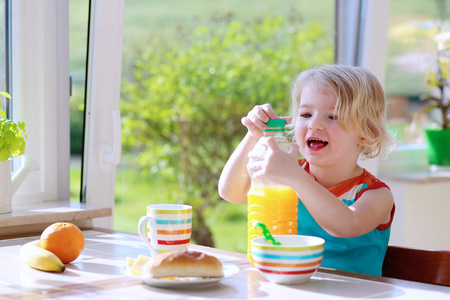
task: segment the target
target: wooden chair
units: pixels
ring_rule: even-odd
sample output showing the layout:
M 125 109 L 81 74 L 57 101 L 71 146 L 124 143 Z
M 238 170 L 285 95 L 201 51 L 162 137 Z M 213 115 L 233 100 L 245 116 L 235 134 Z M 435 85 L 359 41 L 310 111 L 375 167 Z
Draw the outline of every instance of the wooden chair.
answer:
M 450 251 L 438 250 L 430 250 L 409 248 L 394 246 L 388 246 L 382 270 L 382 276 L 387 277 L 432 284 L 447 286 L 450 286 Z

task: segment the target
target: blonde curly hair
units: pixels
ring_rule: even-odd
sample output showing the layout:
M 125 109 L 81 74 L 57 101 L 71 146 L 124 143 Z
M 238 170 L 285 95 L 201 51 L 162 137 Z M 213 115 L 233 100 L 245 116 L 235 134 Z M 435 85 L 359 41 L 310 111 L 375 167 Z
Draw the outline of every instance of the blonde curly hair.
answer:
M 337 99 L 336 113 L 340 124 L 345 131 L 354 133 L 366 139 L 366 144 L 362 147 L 361 152 L 362 158 L 373 158 L 379 156 L 385 156 L 392 150 L 396 143 L 395 140 L 387 130 L 385 123 L 386 117 L 386 101 L 384 92 L 381 85 L 375 76 L 366 69 L 360 67 L 341 65 L 326 65 L 324 66 L 307 70 L 300 73 L 295 80 L 291 88 L 290 114 L 292 121 L 287 128 L 290 135 L 295 137 L 294 132 L 295 125 L 298 118 L 298 111 L 301 101 L 301 95 L 303 90 L 306 85 L 312 83 L 320 90 L 324 93 L 335 96 Z

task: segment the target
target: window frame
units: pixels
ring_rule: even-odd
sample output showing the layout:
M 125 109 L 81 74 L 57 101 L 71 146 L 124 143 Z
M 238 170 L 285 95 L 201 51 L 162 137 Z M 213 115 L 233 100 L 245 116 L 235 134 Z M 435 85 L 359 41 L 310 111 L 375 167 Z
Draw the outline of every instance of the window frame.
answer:
M 11 8 L 13 37 L 12 44 L 12 97 L 13 119 L 25 121 L 28 135 L 26 142 L 26 155 L 36 161 L 40 167 L 38 171 L 30 173 L 13 198 L 13 211 L 16 204 L 51 201 L 70 201 L 70 104 L 69 37 L 69 0 L 38 0 L 36 1 L 13 1 Z M 120 161 L 120 144 L 121 140 L 119 104 L 120 94 L 122 42 L 124 0 L 103 1 L 95 0 L 90 3 L 91 7 L 89 63 L 86 81 L 87 86 L 85 144 L 83 163 L 84 173 L 83 180 L 84 202 L 95 205 L 114 207 L 115 167 Z M 108 217 L 93 221 L 95 225 L 112 229 L 112 217 Z M 13 167 L 19 170 L 21 163 L 20 158 L 15 158 Z
M 30 173 L 13 197 L 13 209 L 15 204 L 56 200 L 69 200 L 70 148 L 70 120 L 69 93 L 70 89 L 69 74 L 68 0 L 40 0 L 36 1 L 11 1 L 11 24 L 12 35 L 11 50 L 12 116 L 13 120 L 23 120 L 26 124 L 27 136 L 25 154 L 35 160 L 39 166 L 39 170 Z M 21 164 L 21 157 L 13 159 L 13 170 L 18 170 Z
M 105 205 L 114 209 L 115 197 L 115 184 L 116 166 L 120 163 L 121 149 L 121 123 L 119 106 L 120 98 L 122 58 L 122 52 L 124 0 L 111 0 L 107 1 L 93 0 L 90 5 L 89 48 L 86 84 L 85 127 L 83 162 L 82 189 L 82 202 L 97 205 Z M 113 228 L 113 217 L 109 217 L 94 221 L 95 226 Z

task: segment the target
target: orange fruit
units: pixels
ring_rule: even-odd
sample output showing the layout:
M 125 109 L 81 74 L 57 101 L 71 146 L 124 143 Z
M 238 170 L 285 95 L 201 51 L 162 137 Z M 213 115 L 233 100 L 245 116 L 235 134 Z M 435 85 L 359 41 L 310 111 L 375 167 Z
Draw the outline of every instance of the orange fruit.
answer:
M 84 248 L 85 242 L 84 236 L 80 229 L 74 224 L 63 222 L 59 222 L 51 225 L 42 232 L 40 239 L 40 246 L 45 249 L 53 253 L 65 264 L 72 262 L 80 255 Z

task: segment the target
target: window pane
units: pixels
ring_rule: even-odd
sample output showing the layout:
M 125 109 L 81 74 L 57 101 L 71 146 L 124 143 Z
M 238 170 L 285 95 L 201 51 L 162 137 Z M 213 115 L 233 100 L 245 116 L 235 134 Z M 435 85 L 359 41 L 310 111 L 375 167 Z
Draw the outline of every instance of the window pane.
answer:
M 70 72 L 72 80 L 72 91 L 70 109 L 71 153 L 70 190 L 70 195 L 71 201 L 80 202 L 81 178 L 81 158 L 83 142 L 84 99 L 85 91 L 85 78 L 86 64 L 87 44 L 88 22 L 89 4 L 89 0 L 70 0 L 69 7 L 69 15 L 70 21 L 69 25 L 70 45 Z
M 391 7 L 388 52 L 388 62 L 386 70 L 386 91 L 389 103 L 389 114 L 388 119 L 390 127 L 396 132 L 398 138 L 402 144 L 421 144 L 423 140 L 421 127 L 427 124 L 429 120 L 423 117 L 420 119 L 417 127 L 411 126 L 414 115 L 425 103 L 419 100 L 419 96 L 429 90 L 424 82 L 424 75 L 427 68 L 431 66 L 435 53 L 432 37 L 436 32 L 437 21 L 450 7 L 450 1 L 425 1 L 391 0 Z M 444 28 L 448 29 L 449 19 L 444 22 Z
M 130 0 L 126 2 L 125 15 L 121 99 L 123 150 L 121 162 L 117 169 L 116 202 L 114 213 L 114 229 L 136 233 L 138 218 L 146 213 L 145 206 L 154 203 L 184 202 L 194 205 L 194 232 L 203 224 L 211 230 L 216 247 L 242 252 L 246 252 L 246 206 L 233 204 L 220 199 L 217 192 L 217 183 L 222 167 L 245 132 L 239 120 L 256 104 L 271 102 L 279 114 L 287 113 L 289 87 L 292 79 L 299 71 L 314 65 L 333 62 L 334 0 L 310 1 L 224 1 L 146 1 Z M 192 235 L 199 239 L 192 242 L 208 243 L 208 236 L 197 231 Z M 229 231 L 237 232 L 231 237 Z

